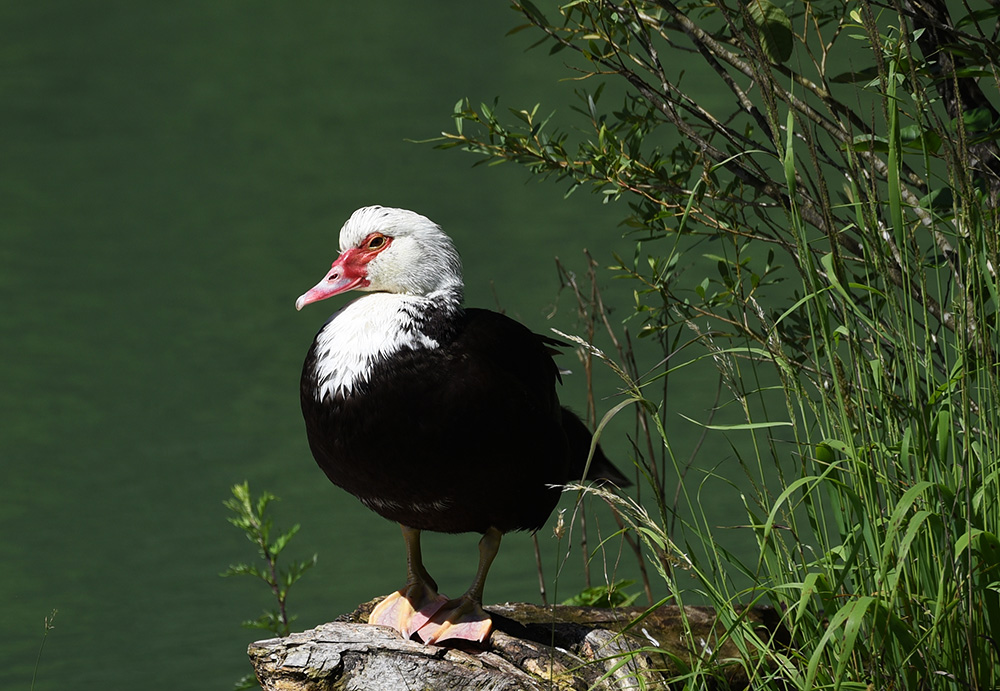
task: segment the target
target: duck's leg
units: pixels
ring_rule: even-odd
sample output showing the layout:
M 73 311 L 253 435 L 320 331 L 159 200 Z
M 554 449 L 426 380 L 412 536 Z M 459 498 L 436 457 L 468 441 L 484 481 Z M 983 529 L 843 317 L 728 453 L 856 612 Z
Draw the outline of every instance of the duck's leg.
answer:
M 407 639 L 418 629 L 425 625 L 430 618 L 448 601 L 447 597 L 437 594 L 437 586 L 422 564 L 420 545 L 420 530 L 401 525 L 406 548 L 407 562 L 407 583 L 403 588 L 388 596 L 374 608 L 369 618 L 369 623 L 390 626 Z
M 449 639 L 461 639 L 477 642 L 484 642 L 490 635 L 492 624 L 489 615 L 482 609 L 482 600 L 485 583 L 489 569 L 500 547 L 502 533 L 492 526 L 484 535 L 479 544 L 480 557 L 477 572 L 472 585 L 462 597 L 443 603 L 430 620 L 417 630 L 418 635 L 425 643 L 436 643 Z

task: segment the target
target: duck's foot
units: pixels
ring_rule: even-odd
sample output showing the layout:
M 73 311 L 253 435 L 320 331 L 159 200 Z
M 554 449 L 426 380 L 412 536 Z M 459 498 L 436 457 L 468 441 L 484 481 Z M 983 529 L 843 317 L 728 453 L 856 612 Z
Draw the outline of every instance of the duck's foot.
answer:
M 476 643 L 484 643 L 490 635 L 492 628 L 492 622 L 489 615 L 483 610 L 482 605 L 466 595 L 461 598 L 442 603 L 430 619 L 416 631 L 419 638 L 427 644 L 435 644 L 450 639 L 470 641 Z
M 448 598 L 423 585 L 417 584 L 408 586 L 389 595 L 373 609 L 369 617 L 369 624 L 387 625 L 399 632 L 404 639 L 408 639 L 419 629 L 426 625 L 431 618 L 448 602 Z

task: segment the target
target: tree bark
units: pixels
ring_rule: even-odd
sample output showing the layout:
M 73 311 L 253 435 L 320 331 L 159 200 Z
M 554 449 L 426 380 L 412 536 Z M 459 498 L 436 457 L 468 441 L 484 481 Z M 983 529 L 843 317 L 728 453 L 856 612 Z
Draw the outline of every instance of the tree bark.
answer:
M 686 636 L 679 607 L 661 607 L 633 626 L 628 625 L 645 611 L 641 608 L 610 609 L 511 603 L 487 608 L 494 620 L 494 630 L 485 648 L 426 645 L 403 639 L 389 628 L 364 624 L 375 600 L 336 621 L 291 636 L 255 642 L 247 650 L 261 685 L 267 691 L 389 690 L 404 689 L 511 691 L 665 689 L 668 677 L 677 671 L 679 660 L 685 667 L 705 658 L 722 688 L 745 688 L 747 680 L 741 655 L 731 640 L 719 643 L 724 632 L 710 607 L 686 607 L 683 612 L 694 635 Z M 785 647 L 788 643 L 775 609 L 757 606 L 745 614 L 763 640 Z

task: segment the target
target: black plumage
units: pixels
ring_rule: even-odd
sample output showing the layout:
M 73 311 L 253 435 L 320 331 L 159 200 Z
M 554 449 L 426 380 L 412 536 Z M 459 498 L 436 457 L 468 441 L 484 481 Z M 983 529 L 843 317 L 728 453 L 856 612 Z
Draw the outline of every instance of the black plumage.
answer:
M 454 316 L 431 321 L 423 332 L 442 344 L 436 349 L 405 349 L 372 365 L 366 382 L 350 395 L 338 394 L 317 400 L 318 383 L 314 375 L 318 343 L 314 341 L 305 362 L 301 384 L 301 404 L 310 446 L 316 461 L 330 479 L 384 517 L 416 529 L 448 533 L 485 532 L 491 525 L 503 532 L 540 529 L 558 502 L 561 485 L 581 478 L 591 441 L 589 431 L 573 412 L 560 407 L 556 392 L 558 371 L 549 350 L 556 342 L 538 335 L 504 315 L 482 309 L 467 309 Z M 625 481 L 601 453 L 593 460 L 589 479 L 609 477 L 622 485 Z

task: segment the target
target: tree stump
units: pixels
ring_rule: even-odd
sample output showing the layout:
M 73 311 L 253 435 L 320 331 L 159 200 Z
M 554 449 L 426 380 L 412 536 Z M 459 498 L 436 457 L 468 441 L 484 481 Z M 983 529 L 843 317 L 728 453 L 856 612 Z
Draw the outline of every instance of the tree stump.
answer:
M 511 603 L 488 607 L 495 628 L 485 647 L 430 645 L 403 639 L 389 628 L 364 624 L 377 599 L 338 620 L 307 631 L 251 644 L 248 653 L 261 685 L 267 691 L 385 691 L 397 689 L 493 691 L 598 690 L 666 689 L 665 681 L 680 663 L 686 666 L 700 657 L 710 657 L 721 687 L 742 688 L 747 682 L 740 653 L 730 640 L 717 644 L 723 631 L 710 607 L 684 607 L 684 612 L 694 636 L 686 636 L 679 607 L 663 606 L 631 625 L 645 610 L 635 607 L 612 609 Z M 754 607 L 745 616 L 761 630 L 760 639 L 788 641 L 781 634 L 778 612 L 768 607 Z

